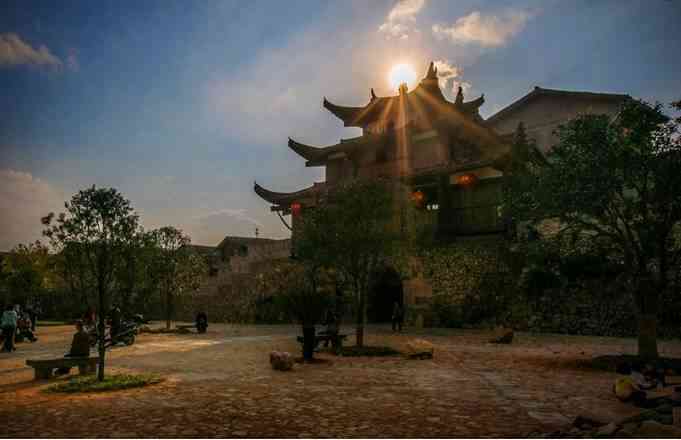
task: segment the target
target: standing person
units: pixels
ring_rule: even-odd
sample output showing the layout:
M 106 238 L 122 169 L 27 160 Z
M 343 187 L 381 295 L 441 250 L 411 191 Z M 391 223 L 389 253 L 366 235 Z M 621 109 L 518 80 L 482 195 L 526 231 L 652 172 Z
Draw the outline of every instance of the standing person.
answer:
M 392 316 L 392 330 L 402 332 L 402 326 L 404 314 L 403 309 L 399 302 L 395 300 L 394 304 Z
M 196 316 L 195 322 L 198 334 L 199 333 L 205 333 L 207 329 L 208 323 L 207 316 L 205 312 L 201 311 L 199 311 Z
M 33 333 L 35 330 L 35 315 L 33 307 L 29 302 L 24 308 L 24 313 L 30 323 L 30 329 Z
M 4 338 L 4 342 L 3 351 L 11 352 L 15 350 L 14 344 L 14 340 L 17 326 L 18 316 L 15 310 L 9 305 L 4 312 L 0 321 L 0 327 L 2 327 L 3 334 Z
M 40 302 L 38 299 L 33 305 L 31 309 L 30 314 L 32 325 L 32 331 L 34 331 L 35 332 L 39 315 L 41 315 L 42 312 L 40 304 Z

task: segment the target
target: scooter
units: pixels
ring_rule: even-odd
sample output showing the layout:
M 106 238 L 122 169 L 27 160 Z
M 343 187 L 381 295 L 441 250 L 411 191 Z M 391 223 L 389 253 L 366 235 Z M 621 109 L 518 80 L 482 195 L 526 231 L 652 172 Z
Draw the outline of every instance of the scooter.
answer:
M 135 341 L 136 334 L 138 333 L 138 323 L 131 321 L 122 321 L 119 330 L 115 336 L 115 344 L 112 340 L 111 335 L 111 327 L 106 325 L 105 332 L 105 348 L 111 347 L 121 342 L 127 346 L 132 345 Z M 95 347 L 98 342 L 98 334 L 96 326 L 87 327 L 87 331 L 91 347 Z

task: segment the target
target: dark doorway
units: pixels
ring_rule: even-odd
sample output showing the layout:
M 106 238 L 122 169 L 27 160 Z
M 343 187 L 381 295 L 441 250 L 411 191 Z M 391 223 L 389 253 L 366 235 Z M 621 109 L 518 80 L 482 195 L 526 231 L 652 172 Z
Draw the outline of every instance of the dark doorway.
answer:
M 397 271 L 391 267 L 385 267 L 375 273 L 373 286 L 368 297 L 367 317 L 369 322 L 390 322 L 392 317 L 392 311 L 395 302 L 399 302 L 403 306 L 403 289 L 401 277 Z

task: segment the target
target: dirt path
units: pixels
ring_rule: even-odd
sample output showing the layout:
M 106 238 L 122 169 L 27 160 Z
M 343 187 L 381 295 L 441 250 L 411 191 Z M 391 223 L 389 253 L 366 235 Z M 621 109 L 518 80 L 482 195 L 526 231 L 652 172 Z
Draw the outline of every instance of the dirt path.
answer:
M 411 338 L 422 337 L 435 344 L 436 352 L 434 360 L 410 361 L 400 357 L 376 358 L 339 358 L 324 354 L 327 364 L 299 365 L 289 373 L 273 372 L 268 363 L 268 351 L 275 349 L 298 352 L 295 326 L 213 326 L 206 335 L 142 335 L 134 346 L 115 349 L 110 355 L 111 370 L 157 372 L 168 378 L 164 383 L 143 389 L 90 395 L 51 395 L 40 392 L 48 383 L 32 381 L 32 370 L 24 367 L 25 358 L 58 355 L 66 350 L 71 333 L 70 328 L 54 327 L 41 332 L 38 344 L 21 344 L 17 353 L 0 355 L 0 419 L 12 421 L 0 430 L 4 437 L 215 437 L 438 437 L 523 436 L 534 430 L 561 427 L 586 408 L 623 414 L 632 410 L 616 401 L 610 392 L 614 374 L 578 369 L 576 361 L 600 354 L 634 352 L 635 341 L 625 339 L 519 335 L 511 346 L 487 345 L 488 334 L 483 332 L 438 330 L 392 335 L 384 328 L 370 328 L 368 344 L 389 345 L 399 349 Z M 666 355 L 681 356 L 681 345 L 668 342 L 661 347 Z

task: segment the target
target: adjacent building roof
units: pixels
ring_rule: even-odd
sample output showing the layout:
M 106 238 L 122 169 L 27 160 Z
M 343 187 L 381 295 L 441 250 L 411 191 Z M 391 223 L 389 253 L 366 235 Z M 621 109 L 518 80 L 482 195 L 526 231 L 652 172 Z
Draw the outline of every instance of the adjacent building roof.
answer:
M 490 125 L 502 119 L 511 115 L 539 97 L 544 97 L 548 96 L 561 98 L 562 97 L 586 98 L 598 99 L 621 102 L 632 98 L 626 94 L 599 93 L 580 91 L 571 91 L 543 88 L 536 86 L 532 91 L 491 116 L 485 120 L 485 124 Z

